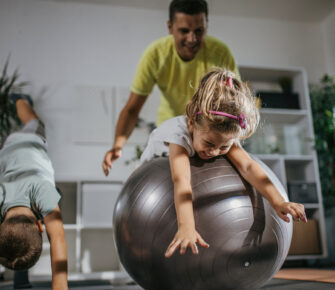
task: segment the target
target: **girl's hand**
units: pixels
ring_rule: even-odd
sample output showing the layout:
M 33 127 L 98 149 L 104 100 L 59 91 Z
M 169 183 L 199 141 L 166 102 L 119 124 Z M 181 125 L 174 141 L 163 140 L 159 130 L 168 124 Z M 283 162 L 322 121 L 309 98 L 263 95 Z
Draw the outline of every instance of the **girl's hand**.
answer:
M 179 228 L 174 238 L 168 247 L 165 253 L 165 257 L 168 258 L 172 256 L 175 251 L 179 248 L 180 248 L 180 254 L 183 255 L 186 251 L 188 246 L 189 247 L 190 247 L 193 253 L 194 254 L 198 254 L 198 248 L 196 243 L 205 248 L 209 248 L 209 244 L 205 242 L 198 232 L 194 229 L 195 228 L 191 229 Z
M 306 214 L 305 213 L 304 206 L 301 204 L 290 202 L 283 202 L 277 206 L 275 206 L 275 209 L 280 218 L 282 218 L 285 222 L 289 222 L 290 220 L 287 214 L 291 215 L 295 221 L 302 221 L 307 222 Z

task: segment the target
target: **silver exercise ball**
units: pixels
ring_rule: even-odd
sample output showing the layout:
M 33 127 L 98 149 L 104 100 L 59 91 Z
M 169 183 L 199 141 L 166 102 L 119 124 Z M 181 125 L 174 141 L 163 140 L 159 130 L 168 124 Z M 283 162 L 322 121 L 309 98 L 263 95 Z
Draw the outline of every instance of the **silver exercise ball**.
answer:
M 144 164 L 133 172 L 125 184 L 116 204 L 114 218 L 115 239 L 120 259 L 124 267 L 135 281 L 146 290 L 188 290 L 257 289 L 270 280 L 283 264 L 288 252 L 292 235 L 292 222 L 286 223 L 279 218 L 268 202 L 248 184 L 225 158 L 206 161 L 191 158 L 191 180 L 193 192 L 196 228 L 203 238 L 210 244 L 210 248 L 206 249 L 199 247 L 199 254 L 194 256 L 189 248 L 184 256 L 179 254 L 179 250 L 168 260 L 164 255 L 177 230 L 173 185 L 171 178 L 168 158 L 160 157 Z M 282 195 L 287 199 L 286 193 L 278 179 L 265 164 L 258 160 Z

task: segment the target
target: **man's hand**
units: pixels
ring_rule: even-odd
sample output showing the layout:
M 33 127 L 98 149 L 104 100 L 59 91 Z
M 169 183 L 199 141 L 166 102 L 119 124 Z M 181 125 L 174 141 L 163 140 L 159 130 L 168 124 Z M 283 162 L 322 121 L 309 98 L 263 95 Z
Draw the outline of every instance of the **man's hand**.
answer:
M 106 153 L 102 164 L 103 170 L 105 175 L 108 177 L 109 171 L 112 167 L 112 163 L 121 156 L 121 152 L 128 139 L 136 125 L 140 111 L 145 102 L 147 98 L 147 95 L 139 95 L 135 93 L 131 92 L 128 100 L 125 106 L 120 113 L 117 123 L 116 127 L 115 136 L 113 144 L 113 148 Z
M 181 227 L 177 232 L 174 238 L 168 247 L 166 251 L 165 256 L 167 258 L 171 257 L 175 251 L 179 248 L 180 248 L 180 254 L 183 255 L 186 251 L 189 246 L 194 254 L 198 254 L 198 250 L 197 243 L 201 246 L 205 248 L 209 248 L 209 244 L 205 242 L 198 232 L 194 229 L 188 229 Z
M 114 147 L 106 153 L 102 164 L 103 170 L 105 175 L 108 176 L 109 172 L 109 168 L 110 170 L 112 167 L 112 163 L 120 157 L 122 153 L 122 149 L 119 147 Z
M 305 213 L 304 206 L 301 204 L 296 203 L 292 202 L 282 202 L 281 204 L 274 206 L 275 209 L 280 218 L 282 218 L 285 222 L 289 222 L 290 220 L 287 214 L 290 214 L 295 221 L 302 221 L 307 222 L 307 218 Z

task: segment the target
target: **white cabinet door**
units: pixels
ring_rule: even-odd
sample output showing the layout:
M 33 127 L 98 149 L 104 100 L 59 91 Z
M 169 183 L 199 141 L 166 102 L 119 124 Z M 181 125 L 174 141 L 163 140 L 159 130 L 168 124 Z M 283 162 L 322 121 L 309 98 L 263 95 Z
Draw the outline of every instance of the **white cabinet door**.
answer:
M 112 227 L 113 221 L 113 216 L 115 203 L 120 191 L 121 191 L 122 185 L 120 184 L 96 183 L 83 183 L 82 188 L 82 225 L 85 227 Z

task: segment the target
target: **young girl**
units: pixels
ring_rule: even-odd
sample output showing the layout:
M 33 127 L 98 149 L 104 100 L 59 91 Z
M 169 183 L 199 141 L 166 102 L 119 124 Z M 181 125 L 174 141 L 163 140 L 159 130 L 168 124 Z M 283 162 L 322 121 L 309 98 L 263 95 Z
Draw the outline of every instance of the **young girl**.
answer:
M 259 113 L 254 98 L 246 84 L 238 80 L 232 72 L 221 69 L 215 69 L 204 76 L 201 80 L 197 91 L 186 107 L 186 116 L 181 116 L 170 119 L 154 130 L 150 136 L 147 146 L 141 157 L 142 161 L 149 160 L 156 156 L 169 155 L 169 159 L 174 187 L 174 198 L 178 224 L 178 231 L 166 251 L 165 256 L 169 257 L 180 247 L 180 254 L 184 254 L 189 246 L 194 254 L 198 253 L 197 243 L 203 247 L 208 248 L 209 244 L 204 241 L 196 229 L 193 212 L 190 166 L 189 157 L 196 154 L 202 159 L 209 159 L 221 155 L 226 155 L 246 180 L 268 200 L 277 213 L 284 221 L 289 222 L 288 214 L 292 215 L 294 220 L 307 221 L 303 205 L 285 201 L 269 179 L 259 164 L 253 160 L 241 146 L 239 141 L 248 137 L 254 133 L 259 122 Z

